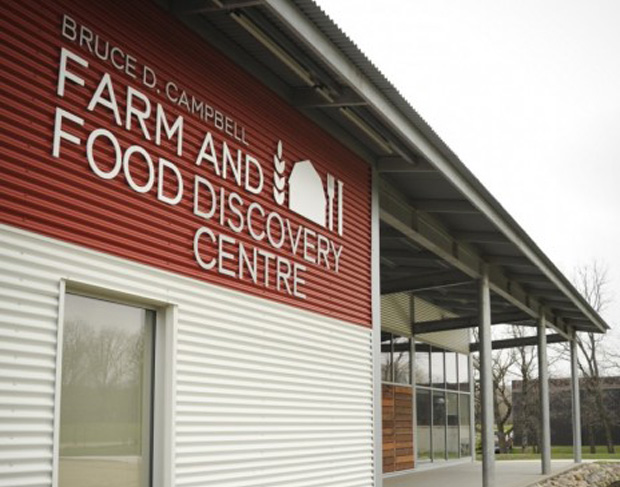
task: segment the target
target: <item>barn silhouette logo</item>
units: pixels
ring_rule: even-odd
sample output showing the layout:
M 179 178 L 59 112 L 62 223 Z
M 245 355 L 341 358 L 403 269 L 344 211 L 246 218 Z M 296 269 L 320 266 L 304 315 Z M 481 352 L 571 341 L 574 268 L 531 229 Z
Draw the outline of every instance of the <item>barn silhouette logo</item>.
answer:
M 278 141 L 276 152 L 274 156 L 274 177 L 273 196 L 278 205 L 287 207 L 292 211 L 330 231 L 343 235 L 343 211 L 344 185 L 342 181 L 338 180 L 331 174 L 326 174 L 324 186 L 323 179 L 310 160 L 303 160 L 291 162 L 291 169 L 288 178 L 286 176 L 287 164 L 283 157 L 283 146 L 282 141 Z

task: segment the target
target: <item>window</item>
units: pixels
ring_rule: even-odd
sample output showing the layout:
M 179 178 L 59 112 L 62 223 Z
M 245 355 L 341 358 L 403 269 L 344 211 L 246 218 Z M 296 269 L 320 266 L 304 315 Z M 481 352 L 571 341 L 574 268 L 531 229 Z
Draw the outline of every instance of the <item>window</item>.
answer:
M 447 448 L 448 458 L 459 458 L 459 430 L 458 401 L 458 394 L 449 392 L 447 394 Z
M 65 312 L 63 336 L 59 458 L 59 487 L 147 487 L 151 485 L 154 354 L 156 313 L 150 310 L 67 293 L 65 301 Z
M 458 389 L 457 358 L 457 354 L 453 352 L 446 352 L 445 355 L 446 377 L 446 385 L 448 389 L 454 390 Z
M 470 392 L 469 363 L 469 356 L 462 354 L 458 354 L 458 365 L 459 383 L 459 387 L 460 391 L 466 392 Z
M 448 351 L 420 342 L 415 343 L 415 353 L 416 435 L 417 440 L 416 449 L 419 461 L 434 461 L 459 458 L 471 455 L 470 416 L 469 361 L 468 355 Z
M 381 335 L 381 373 L 382 381 L 387 382 L 392 382 L 392 336 L 390 333 L 382 332 Z
M 433 391 L 432 395 L 433 411 L 432 409 L 433 419 L 432 437 L 433 445 L 433 458 L 438 459 L 445 458 L 446 450 L 446 396 L 444 391 Z
M 385 332 L 381 333 L 381 357 L 382 381 L 403 384 L 411 384 L 411 339 Z
M 393 336 L 393 380 L 395 383 L 406 384 L 411 384 L 411 343 L 409 339 L 404 337 Z
M 443 350 L 433 347 L 432 346 L 431 353 L 431 364 L 432 382 L 432 386 L 438 388 L 445 388 L 445 379 L 444 358 L 444 354 Z
M 415 443 L 417 450 L 417 457 L 418 461 L 429 461 L 431 458 L 431 416 L 430 391 L 422 389 L 416 390 L 416 408 L 417 426 L 415 439 Z
M 423 386 L 430 386 L 430 346 L 424 343 L 416 342 L 415 347 L 415 366 L 416 384 Z
M 459 407 L 460 417 L 460 456 L 471 456 L 470 426 L 471 419 L 470 416 L 470 410 L 469 395 L 460 395 L 460 401 Z

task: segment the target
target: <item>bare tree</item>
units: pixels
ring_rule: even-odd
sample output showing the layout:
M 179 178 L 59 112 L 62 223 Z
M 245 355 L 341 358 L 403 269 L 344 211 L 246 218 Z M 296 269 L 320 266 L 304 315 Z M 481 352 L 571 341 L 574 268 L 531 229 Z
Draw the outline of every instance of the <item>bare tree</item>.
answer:
M 615 449 L 612 434 L 612 418 L 604 400 L 602 383 L 601 378 L 605 373 L 610 364 L 607 360 L 608 354 L 604 346 L 603 340 L 605 335 L 590 332 L 579 334 L 577 345 L 579 350 L 578 362 L 587 395 L 586 402 L 590 401 L 591 413 L 595 411 L 596 415 L 587 413 L 588 406 L 584 418 L 587 428 L 591 453 L 596 453 L 594 434 L 596 426 L 600 425 L 604 432 L 607 449 L 608 453 L 615 453 Z M 578 268 L 575 275 L 575 285 L 595 311 L 599 313 L 610 303 L 606 293 L 606 288 L 608 284 L 607 269 L 596 262 L 589 265 Z
M 509 448 L 508 437 L 512 430 L 508 425 L 512 417 L 513 405 L 511 387 L 511 376 L 515 363 L 515 357 L 514 350 L 497 350 L 492 353 L 492 363 L 491 367 L 492 371 L 494 414 L 499 449 L 501 453 L 507 453 Z M 475 398 L 475 406 L 476 418 L 480 417 L 479 387 L 476 383 Z M 480 372 L 480 365 L 479 356 L 475 356 L 473 363 L 476 374 L 479 378 Z M 478 335 L 477 330 L 474 331 L 475 340 L 478 341 Z
M 499 449 L 501 453 L 508 453 L 508 443 L 507 438 L 512 429 L 507 430 L 507 425 L 512 415 L 513 406 L 510 379 L 511 370 L 515 364 L 515 354 L 513 350 L 500 350 L 493 353 L 492 369 L 494 393 L 494 413 L 498 439 Z
M 516 375 L 521 381 L 521 406 L 517 420 L 521 426 L 522 430 L 521 441 L 521 449 L 524 452 L 528 446 L 532 446 L 536 449 L 538 446 L 540 427 L 539 416 L 540 412 L 539 401 L 537 377 L 537 351 L 535 347 L 529 346 L 519 346 L 514 348 Z M 527 335 L 525 327 L 513 326 L 510 332 L 513 338 L 523 338 Z

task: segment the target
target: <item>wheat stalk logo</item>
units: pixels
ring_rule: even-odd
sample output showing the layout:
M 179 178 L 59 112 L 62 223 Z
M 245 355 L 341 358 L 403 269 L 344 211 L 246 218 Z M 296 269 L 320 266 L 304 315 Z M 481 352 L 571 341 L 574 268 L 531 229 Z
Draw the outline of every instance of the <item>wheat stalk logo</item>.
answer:
M 284 175 L 286 164 L 282 157 L 282 141 L 280 140 L 277 145 L 277 152 L 274 156 L 274 183 L 273 194 L 276 202 L 280 205 L 284 205 L 285 195 L 285 185 L 286 181 Z

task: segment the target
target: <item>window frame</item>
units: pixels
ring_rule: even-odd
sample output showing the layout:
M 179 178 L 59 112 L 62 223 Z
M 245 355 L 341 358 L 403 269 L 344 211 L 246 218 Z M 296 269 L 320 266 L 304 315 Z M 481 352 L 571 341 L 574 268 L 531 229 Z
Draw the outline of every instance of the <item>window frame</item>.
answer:
M 452 393 L 457 394 L 458 431 L 459 453 L 457 458 L 449 458 L 448 451 L 448 426 L 447 413 L 444 421 L 445 425 L 444 437 L 445 445 L 445 456 L 436 457 L 434 453 L 433 437 L 434 417 L 433 407 L 431 407 L 431 426 L 430 437 L 431 443 L 430 454 L 430 458 L 418 459 L 417 445 L 414 449 L 414 463 L 431 464 L 438 462 L 452 462 L 467 458 L 472 458 L 474 445 L 471 435 L 471 419 L 473 408 L 473 399 L 471 369 L 470 365 L 471 361 L 471 354 L 464 354 L 461 352 L 417 340 L 414 335 L 412 338 L 412 364 L 416 364 L 416 355 L 415 343 L 422 343 L 429 346 L 429 375 L 431 379 L 431 384 L 427 386 L 418 384 L 415 380 L 415 368 L 413 371 L 413 382 L 414 394 L 417 398 L 417 390 L 423 390 L 428 391 L 432 397 L 434 392 L 443 393 L 447 402 L 447 394 Z M 434 350 L 442 352 L 442 361 L 445 379 L 446 363 L 446 353 L 457 353 L 456 367 L 457 371 L 457 382 L 460 377 L 460 368 L 458 356 L 463 355 L 467 357 L 467 373 L 469 377 L 469 382 L 470 388 L 466 390 L 448 388 L 447 379 L 443 383 L 443 387 L 438 387 L 432 382 L 433 370 L 433 365 L 432 354 Z M 461 455 L 460 449 L 461 435 L 461 421 L 460 406 L 464 399 L 468 402 L 470 410 L 470 455 Z M 417 428 L 417 412 L 414 407 L 414 432 Z
M 389 370 L 390 380 L 383 380 L 383 352 L 381 349 L 381 383 L 391 385 L 414 388 L 414 379 L 413 375 L 414 371 L 413 364 L 413 356 L 414 358 L 413 345 L 414 342 L 412 338 L 389 331 L 382 331 L 382 333 L 390 334 L 390 351 Z M 394 338 L 402 338 L 407 340 L 409 345 L 409 369 L 408 373 L 409 382 L 395 382 L 394 356 L 395 352 L 394 345 Z M 383 341 L 381 341 L 381 346 L 383 346 Z
M 52 487 L 59 487 L 60 406 L 61 402 L 63 345 L 66 294 L 74 294 L 95 299 L 147 309 L 155 312 L 154 341 L 152 364 L 151 417 L 150 448 L 150 487 L 162 487 L 174 484 L 174 459 L 175 455 L 173 438 L 174 400 L 176 385 L 176 342 L 178 315 L 178 305 L 135 293 L 129 290 L 108 287 L 89 282 L 63 278 L 58 281 L 58 302 L 54 391 L 53 422 Z

